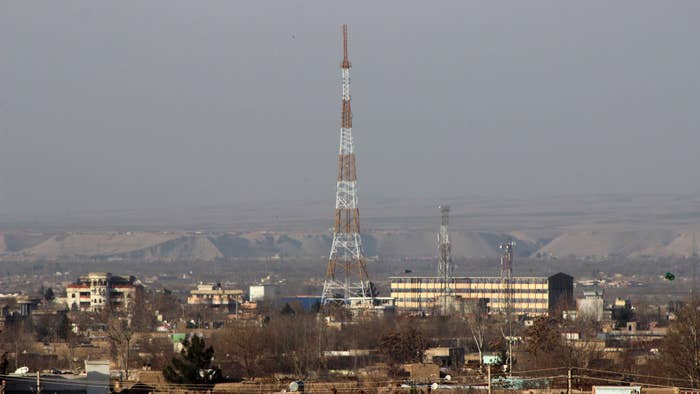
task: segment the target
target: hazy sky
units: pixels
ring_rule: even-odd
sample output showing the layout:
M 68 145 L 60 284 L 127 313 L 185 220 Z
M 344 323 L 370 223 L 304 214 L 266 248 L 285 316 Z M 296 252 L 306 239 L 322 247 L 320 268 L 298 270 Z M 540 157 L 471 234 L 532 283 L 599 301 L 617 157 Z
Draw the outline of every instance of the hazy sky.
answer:
M 414 198 L 441 198 L 475 193 L 497 197 L 511 194 L 542 195 L 613 192 L 700 192 L 700 50 L 700 1 L 471 2 L 343 1 L 50 1 L 0 0 L 0 213 L 11 213 L 120 208 L 183 207 L 211 204 L 313 199 L 333 205 L 340 112 L 339 92 L 340 24 L 350 25 L 354 124 L 358 161 L 360 202 L 408 194 Z

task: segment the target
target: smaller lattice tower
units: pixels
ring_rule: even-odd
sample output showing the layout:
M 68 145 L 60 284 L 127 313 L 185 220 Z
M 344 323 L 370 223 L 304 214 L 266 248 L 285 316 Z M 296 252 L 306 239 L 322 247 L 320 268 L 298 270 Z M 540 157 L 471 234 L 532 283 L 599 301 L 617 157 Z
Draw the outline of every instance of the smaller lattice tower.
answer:
M 513 295 L 512 278 L 513 256 L 513 250 L 515 246 L 515 242 L 511 240 L 501 243 L 500 248 L 502 250 L 501 259 L 501 273 L 502 305 L 503 311 L 509 316 L 513 309 Z
M 333 238 L 321 300 L 321 306 L 331 303 L 348 305 L 351 298 L 360 297 L 363 305 L 371 305 L 374 295 L 367 271 L 361 242 L 358 204 L 355 151 L 352 130 L 352 115 L 350 101 L 350 63 L 348 53 L 348 34 L 347 25 L 343 25 L 342 29 L 343 37 L 343 59 L 341 66 L 342 93 L 340 139 L 333 234 Z
M 438 277 L 440 280 L 442 299 L 447 303 L 447 297 L 454 291 L 453 280 L 453 267 L 451 249 L 451 244 L 448 230 L 450 207 L 446 205 L 440 206 L 441 218 L 441 223 L 440 230 L 437 237 L 438 253 Z

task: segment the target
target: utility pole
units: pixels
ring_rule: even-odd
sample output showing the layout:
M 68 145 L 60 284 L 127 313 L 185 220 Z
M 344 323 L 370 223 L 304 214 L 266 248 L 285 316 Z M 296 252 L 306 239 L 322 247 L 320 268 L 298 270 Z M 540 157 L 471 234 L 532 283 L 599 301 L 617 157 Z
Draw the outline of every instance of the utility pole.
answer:
M 40 376 L 40 372 L 38 370 L 36 373 L 36 392 L 39 393 L 41 392 Z
M 352 119 L 350 89 L 350 64 L 348 52 L 348 34 L 347 25 L 343 25 L 343 60 L 341 64 L 342 94 L 342 101 L 340 139 L 333 234 L 333 238 L 320 305 L 324 306 L 329 303 L 341 303 L 348 306 L 350 297 L 361 297 L 364 305 L 370 303 L 374 297 L 366 267 L 361 241 L 360 230 L 356 175 L 356 162 L 352 129 Z
M 488 388 L 488 394 L 492 394 L 491 369 L 491 364 L 488 364 L 487 370 Z
M 572 394 L 572 368 L 568 368 L 568 373 L 567 377 L 568 389 L 567 393 L 570 394 Z

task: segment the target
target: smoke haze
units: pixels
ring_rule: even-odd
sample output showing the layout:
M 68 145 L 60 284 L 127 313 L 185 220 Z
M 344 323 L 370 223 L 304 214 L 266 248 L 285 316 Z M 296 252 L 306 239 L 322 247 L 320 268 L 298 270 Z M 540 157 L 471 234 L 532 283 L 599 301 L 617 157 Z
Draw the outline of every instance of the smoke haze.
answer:
M 205 205 L 319 201 L 319 211 L 330 214 L 334 198 L 340 106 L 340 24 L 349 23 L 354 129 L 357 150 L 360 204 L 404 196 L 438 202 L 447 197 L 475 195 L 500 197 L 612 193 L 699 193 L 697 178 L 700 113 L 699 3 L 691 1 L 493 2 L 448 2 L 208 1 L 32 2 L 16 0 L 0 2 L 0 214 L 17 216 L 91 210 L 165 208 L 179 210 Z

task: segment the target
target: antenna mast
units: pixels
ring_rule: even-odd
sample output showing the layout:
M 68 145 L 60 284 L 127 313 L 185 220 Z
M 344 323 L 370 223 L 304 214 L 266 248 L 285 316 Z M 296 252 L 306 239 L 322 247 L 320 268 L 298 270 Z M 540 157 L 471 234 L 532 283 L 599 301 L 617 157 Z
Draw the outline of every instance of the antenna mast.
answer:
M 453 268 L 451 250 L 451 244 L 448 230 L 450 207 L 447 205 L 440 206 L 441 218 L 441 227 L 437 237 L 438 249 L 438 277 L 440 278 L 441 292 L 441 296 L 443 303 L 443 313 L 446 313 L 447 309 L 448 297 L 452 292 L 454 290 L 452 284 Z
M 513 255 L 513 250 L 515 246 L 515 241 L 509 240 L 501 244 L 500 247 L 502 251 L 501 260 L 501 290 L 503 295 L 502 300 L 502 305 L 508 331 L 507 337 L 505 338 L 508 344 L 508 371 L 510 377 L 512 373 L 512 353 L 513 335 L 512 324 L 513 302 L 513 282 L 512 277 Z
M 697 269 L 698 253 L 697 249 L 696 234 L 693 230 L 692 239 L 692 253 L 690 258 L 691 270 L 691 284 L 690 293 L 692 299 L 697 295 Z
M 501 257 L 501 280 L 503 296 L 502 298 L 503 306 L 502 304 L 503 310 L 509 319 L 513 306 L 513 299 L 512 277 L 513 255 L 513 249 L 515 246 L 515 242 L 511 240 L 502 243 L 499 248 L 503 251 Z
M 342 95 L 340 140 L 333 235 L 333 240 L 322 295 L 321 306 L 332 302 L 348 305 L 351 297 L 360 297 L 363 305 L 370 306 L 374 296 L 369 280 L 361 242 L 357 191 L 355 155 L 352 131 L 352 121 L 350 89 L 350 64 L 348 52 L 348 36 L 347 25 L 342 25 L 343 39 L 343 60 L 341 64 Z

